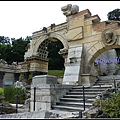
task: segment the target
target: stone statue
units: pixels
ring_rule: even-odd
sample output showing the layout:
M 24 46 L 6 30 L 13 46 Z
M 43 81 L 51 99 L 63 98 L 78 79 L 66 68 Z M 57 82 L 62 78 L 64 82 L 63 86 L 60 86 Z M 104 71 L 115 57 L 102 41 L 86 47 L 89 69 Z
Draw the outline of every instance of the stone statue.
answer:
M 115 44 L 115 43 L 117 39 L 116 31 L 114 31 L 111 29 L 107 29 L 103 31 L 102 36 L 102 40 L 105 45 L 111 45 Z
M 67 4 L 67 5 L 62 7 L 61 10 L 62 11 L 64 12 L 62 13 L 66 16 L 69 16 L 75 14 L 79 12 L 79 7 L 77 5 L 73 5 L 73 7 L 71 4 Z

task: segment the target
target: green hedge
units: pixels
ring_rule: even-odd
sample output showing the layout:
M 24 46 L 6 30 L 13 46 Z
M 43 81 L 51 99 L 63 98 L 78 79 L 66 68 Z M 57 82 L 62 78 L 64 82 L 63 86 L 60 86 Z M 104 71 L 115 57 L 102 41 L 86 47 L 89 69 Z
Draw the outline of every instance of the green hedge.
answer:
M 48 75 L 50 75 L 58 77 L 63 77 L 64 75 L 64 70 L 48 70 Z
M 5 100 L 12 103 L 16 103 L 16 95 L 18 95 L 18 102 L 19 104 L 24 103 L 24 101 L 26 98 L 26 94 L 24 90 L 25 89 L 20 88 L 16 88 L 13 86 L 6 86 L 4 89 L 4 94 Z
M 4 93 L 4 89 L 2 88 L 0 88 L 0 95 L 3 95 Z

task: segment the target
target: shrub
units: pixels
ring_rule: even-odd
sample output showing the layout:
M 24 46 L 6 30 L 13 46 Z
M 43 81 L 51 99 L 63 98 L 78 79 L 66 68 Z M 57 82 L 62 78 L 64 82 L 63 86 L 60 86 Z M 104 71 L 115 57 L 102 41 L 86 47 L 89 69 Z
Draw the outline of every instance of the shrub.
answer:
M 48 75 L 50 75 L 58 77 L 64 76 L 64 70 L 48 70 Z
M 12 103 L 16 103 L 16 95 L 18 95 L 18 103 L 24 103 L 24 99 L 25 101 L 26 95 L 24 89 L 20 88 L 16 88 L 13 86 L 6 86 L 4 89 L 4 94 L 5 100 Z
M 103 113 L 107 114 L 112 118 L 120 118 L 120 92 L 119 92 L 116 94 L 112 93 L 110 98 L 103 100 L 101 100 L 102 105 L 102 109 Z
M 2 88 L 0 88 L 0 95 L 3 95 L 4 93 L 4 89 Z

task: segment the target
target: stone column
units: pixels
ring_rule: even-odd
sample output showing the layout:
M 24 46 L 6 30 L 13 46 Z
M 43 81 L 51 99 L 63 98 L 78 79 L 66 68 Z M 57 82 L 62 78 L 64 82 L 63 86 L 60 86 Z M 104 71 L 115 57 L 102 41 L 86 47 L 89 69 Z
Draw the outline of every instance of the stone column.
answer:
M 13 85 L 14 83 L 14 78 L 15 80 L 14 75 L 14 73 L 5 73 L 3 80 L 3 84 L 4 86 L 7 85 Z
M 98 67 L 98 74 L 101 75 L 107 75 L 108 73 L 107 65 L 106 61 L 108 60 L 108 51 L 104 52 L 98 56 L 96 60 L 98 60 L 99 61 L 97 65 Z M 102 61 L 106 60 L 105 61 L 105 62 Z
M 117 65 L 114 63 L 117 61 L 115 61 L 114 62 L 110 60 L 115 60 L 117 59 L 117 55 L 115 50 L 113 49 L 111 50 L 109 50 L 108 53 L 108 61 L 109 59 L 108 63 L 109 61 L 108 65 L 107 63 L 108 75 L 113 75 L 117 69 Z
M 68 53 L 68 49 L 67 49 L 63 48 L 65 49 L 60 49 L 59 53 L 64 59 L 64 67 L 66 67 L 67 59 Z

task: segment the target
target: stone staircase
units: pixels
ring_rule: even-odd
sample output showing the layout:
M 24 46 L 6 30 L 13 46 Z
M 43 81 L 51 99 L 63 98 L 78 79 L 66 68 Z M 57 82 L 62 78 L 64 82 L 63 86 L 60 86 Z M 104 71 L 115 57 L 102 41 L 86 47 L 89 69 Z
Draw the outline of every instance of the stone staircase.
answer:
M 117 82 L 115 83 L 120 82 L 120 75 L 110 75 L 108 76 L 99 76 L 99 80 L 95 82 L 97 83 L 94 84 L 101 85 L 112 85 L 110 84 L 114 85 L 114 80 Z
M 76 86 L 69 90 L 69 92 L 65 93 L 67 94 L 62 97 L 62 99 L 61 97 L 59 102 L 55 102 L 57 103 L 51 107 L 55 110 L 71 111 L 79 111 L 84 110 L 83 95 L 83 86 Z M 91 108 L 92 103 L 96 98 L 97 95 L 100 94 L 107 89 L 113 87 L 114 83 L 114 80 L 119 81 L 120 81 L 120 75 L 116 76 L 118 75 L 112 75 L 110 76 L 100 76 L 99 78 L 93 86 L 89 87 L 86 86 L 84 89 L 85 97 L 85 110 L 87 110 L 90 106 Z

